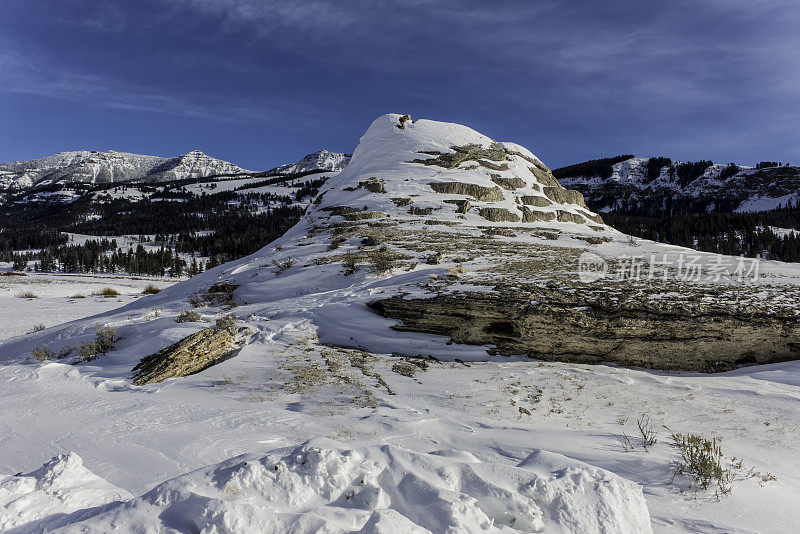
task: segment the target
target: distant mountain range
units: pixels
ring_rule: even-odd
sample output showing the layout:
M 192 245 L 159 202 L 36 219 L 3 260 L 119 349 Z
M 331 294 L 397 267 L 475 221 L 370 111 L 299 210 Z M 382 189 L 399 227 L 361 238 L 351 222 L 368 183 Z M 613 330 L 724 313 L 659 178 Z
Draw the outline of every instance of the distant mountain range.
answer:
M 796 204 L 800 199 L 800 167 L 764 161 L 755 167 L 733 164 L 716 164 L 710 161 L 680 162 L 664 157 L 637 157 L 625 155 L 580 163 L 553 170 L 553 175 L 567 188 L 581 192 L 590 208 L 599 212 L 614 212 L 622 214 L 659 216 L 711 212 L 759 212 Z M 188 179 L 199 179 L 211 177 L 266 176 L 341 171 L 350 161 L 352 155 L 322 150 L 309 154 L 297 162 L 284 164 L 265 171 L 250 171 L 196 150 L 180 156 L 169 158 L 112 151 L 82 151 L 64 152 L 38 159 L 0 164 L 0 189 L 21 191 L 59 184 L 111 184 L 133 182 L 164 183 Z
M 320 170 L 323 171 L 337 171 L 341 170 L 350 162 L 351 154 L 337 153 L 330 152 L 326 150 L 321 150 L 306 156 L 296 163 L 290 164 L 285 164 L 272 169 L 267 173 L 284 174 L 289 174 L 302 173 Z
M 0 188 L 5 189 L 21 190 L 57 184 L 97 184 L 124 183 L 136 181 L 158 183 L 214 176 L 233 176 L 255 174 L 232 163 L 209 156 L 200 151 L 196 150 L 180 156 L 169 158 L 120 152 L 78 151 L 64 152 L 37 159 L 0 164 Z M 296 163 L 282 165 L 262 174 L 287 174 L 320 171 L 337 171 L 342 169 L 350 159 L 350 155 L 321 150 L 305 157 Z
M 635 157 L 628 155 L 589 161 L 553 170 L 554 175 L 565 187 L 580 191 L 591 208 L 597 211 L 645 215 L 663 215 L 713 212 L 759 212 L 797 204 L 800 195 L 800 167 L 780 164 L 776 162 L 762 162 L 755 167 L 733 164 L 716 164 L 710 161 L 681 162 L 662 157 L 651 158 Z

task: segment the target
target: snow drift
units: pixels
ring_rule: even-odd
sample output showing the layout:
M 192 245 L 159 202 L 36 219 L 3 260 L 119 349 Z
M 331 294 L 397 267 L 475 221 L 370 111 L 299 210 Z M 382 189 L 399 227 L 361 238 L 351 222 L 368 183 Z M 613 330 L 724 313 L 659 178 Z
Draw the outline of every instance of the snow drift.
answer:
M 116 487 L 94 474 L 83 466 L 81 458 L 75 452 L 56 456 L 40 468 L 28 474 L 8 475 L 0 475 L 0 531 L 7 532 L 18 528 L 25 532 L 33 532 L 43 530 L 50 523 L 67 520 L 73 512 L 92 509 L 107 504 L 132 498 L 128 492 Z
M 516 467 L 480 461 L 469 453 L 451 450 L 417 453 L 390 446 L 351 448 L 334 441 L 313 440 L 297 447 L 277 449 L 264 456 L 243 456 L 166 481 L 139 498 L 107 508 L 72 524 L 61 524 L 58 532 L 105 532 L 109 531 L 234 533 L 239 532 L 417 533 L 526 532 L 572 533 L 615 532 L 642 533 L 651 532 L 649 515 L 640 486 L 604 471 L 550 452 L 537 451 Z

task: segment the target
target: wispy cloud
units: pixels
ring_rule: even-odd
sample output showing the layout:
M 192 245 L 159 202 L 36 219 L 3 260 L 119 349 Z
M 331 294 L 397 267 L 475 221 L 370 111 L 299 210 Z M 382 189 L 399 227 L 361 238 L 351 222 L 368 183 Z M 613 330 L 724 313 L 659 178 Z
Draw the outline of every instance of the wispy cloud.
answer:
M 0 92 L 31 95 L 68 101 L 84 105 L 131 111 L 137 111 L 203 119 L 217 122 L 255 124 L 263 124 L 280 121 L 308 122 L 319 117 L 322 111 L 316 107 L 288 100 L 272 98 L 263 100 L 193 92 L 167 93 L 155 88 L 112 79 L 100 74 L 75 72 L 60 66 L 44 63 L 42 59 L 17 51 L 7 43 L 0 55 L 0 66 L 4 75 L 0 80 Z

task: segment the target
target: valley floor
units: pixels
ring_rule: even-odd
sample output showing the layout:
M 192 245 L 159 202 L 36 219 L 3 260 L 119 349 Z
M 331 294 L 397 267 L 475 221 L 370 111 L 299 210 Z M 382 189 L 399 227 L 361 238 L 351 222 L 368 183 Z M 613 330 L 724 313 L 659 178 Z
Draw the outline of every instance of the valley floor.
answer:
M 655 532 L 790 532 L 800 523 L 800 466 L 795 460 L 800 450 L 800 362 L 770 365 L 716 375 L 653 372 L 642 370 L 502 358 L 480 363 L 420 361 L 323 346 L 306 323 L 272 324 L 272 334 L 244 347 L 238 356 L 196 375 L 140 388 L 88 364 L 76 366 L 55 362 L 39 365 L 9 364 L 0 366 L 0 428 L 0 473 L 30 472 L 58 453 L 76 452 L 89 470 L 116 486 L 139 496 L 165 480 L 243 453 L 264 454 L 279 447 L 296 446 L 311 438 L 331 438 L 347 446 L 390 445 L 403 450 L 424 452 L 451 449 L 468 452 L 482 462 L 514 466 L 538 449 L 552 451 L 608 470 L 642 485 Z M 40 321 L 60 322 L 122 303 L 88 295 L 96 287 L 113 286 L 123 292 L 122 304 L 134 298 L 148 281 L 32 276 L 25 282 L 3 280 L 3 332 L 24 332 L 28 324 Z M 686 477 L 674 474 L 678 454 L 669 431 L 720 438 L 725 456 L 741 459 L 730 494 L 717 499 L 713 491 L 693 490 Z M 648 416 L 658 441 L 647 450 L 641 446 L 636 420 Z M 12 295 L 29 288 L 39 293 L 39 299 L 25 300 Z M 66 297 L 77 290 L 88 296 L 73 304 Z M 30 519 L 48 516 L 41 508 Z M 625 434 L 634 448 L 625 447 Z

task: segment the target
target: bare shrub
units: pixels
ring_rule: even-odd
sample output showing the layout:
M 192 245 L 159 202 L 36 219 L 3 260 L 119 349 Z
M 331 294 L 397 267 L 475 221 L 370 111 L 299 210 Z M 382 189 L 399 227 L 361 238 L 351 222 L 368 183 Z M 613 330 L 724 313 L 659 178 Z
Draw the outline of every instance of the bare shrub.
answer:
M 29 291 L 24 291 L 17 294 L 17 297 L 20 298 L 29 299 L 33 299 L 38 298 L 38 295 L 32 291 L 28 290 Z
M 192 310 L 182 310 L 174 321 L 179 323 L 188 322 L 201 322 L 203 319 L 201 314 Z
M 98 296 L 108 298 L 112 298 L 120 296 L 120 292 L 110 287 L 106 287 L 99 290 L 92 292 L 92 296 Z
M 35 326 L 34 324 L 32 331 L 33 333 L 41 331 L 47 328 L 45 326 L 44 324 L 36 324 Z
M 344 274 L 346 277 L 355 273 L 358 267 L 358 256 L 351 251 L 347 251 L 342 257 L 342 262 L 345 269 Z
M 158 293 L 162 290 L 151 283 L 144 288 L 143 293 L 144 294 L 156 294 Z
M 77 293 L 79 294 L 75 294 L 68 297 L 70 299 L 81 299 L 86 298 L 85 295 L 81 294 Z
M 640 418 L 637 419 L 637 424 L 642 441 L 642 447 L 647 451 L 649 447 L 656 444 L 657 440 L 654 429 L 650 420 L 650 415 L 643 414 Z
M 393 269 L 397 267 L 397 257 L 388 247 L 384 246 L 379 249 L 369 253 L 367 256 L 367 260 L 372 266 L 374 273 L 378 276 L 383 276 L 390 273 Z
M 346 239 L 341 237 L 336 237 L 331 240 L 331 241 L 328 247 L 328 250 L 334 250 L 340 247 L 339 246 L 346 241 Z
M 292 258 L 288 258 L 282 261 L 275 260 L 271 261 L 276 268 L 275 275 L 280 276 L 284 272 L 290 268 L 295 265 L 296 261 Z
M 236 334 L 237 328 L 237 318 L 233 313 L 228 315 L 222 315 L 216 320 L 215 325 L 217 329 L 222 330 L 226 330 L 232 334 Z
M 42 362 L 54 359 L 55 357 L 55 352 L 51 349 L 44 343 L 38 346 L 31 350 L 31 353 L 37 361 Z

